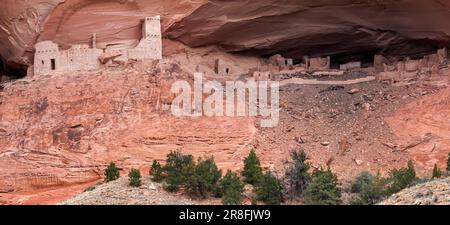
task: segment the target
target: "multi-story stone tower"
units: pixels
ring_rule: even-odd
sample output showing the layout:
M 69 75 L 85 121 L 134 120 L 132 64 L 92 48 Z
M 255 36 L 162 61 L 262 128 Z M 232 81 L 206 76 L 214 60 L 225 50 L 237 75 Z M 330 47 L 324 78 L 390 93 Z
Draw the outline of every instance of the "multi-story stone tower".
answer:
M 153 59 L 162 59 L 162 44 L 161 33 L 160 16 L 155 16 L 153 17 L 146 17 L 143 22 L 142 27 L 142 38 L 140 42 L 134 51 L 130 51 L 129 59 L 130 58 Z M 134 57 L 134 53 L 137 53 L 136 57 Z

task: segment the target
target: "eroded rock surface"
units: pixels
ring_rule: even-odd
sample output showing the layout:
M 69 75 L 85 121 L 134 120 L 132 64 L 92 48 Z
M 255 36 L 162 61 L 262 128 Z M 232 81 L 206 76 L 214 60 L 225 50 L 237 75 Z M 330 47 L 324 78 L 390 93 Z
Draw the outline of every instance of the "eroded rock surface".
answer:
M 234 1 L 210 1 L 200 7 L 191 14 L 172 25 L 167 31 L 168 36 L 174 39 L 180 40 L 190 46 L 196 46 L 216 44 L 232 51 L 255 51 L 261 54 L 267 54 L 282 53 L 286 56 L 294 58 L 304 55 L 325 55 L 354 54 L 373 51 L 383 51 L 393 54 L 413 54 L 431 50 L 437 45 L 448 45 L 450 40 L 450 27 L 447 22 L 450 17 L 450 5 L 448 1 L 411 0 L 397 1 L 378 1 L 366 0 L 358 1 L 346 0 L 324 1 L 310 0 L 302 1 L 292 0 L 284 1 L 268 0 Z
M 0 93 L 0 163 L 1 167 L 0 182 L 0 192 L 24 191 L 91 181 L 101 178 L 104 168 L 110 161 L 114 161 L 127 172 L 131 167 L 142 168 L 149 167 L 154 159 L 163 161 L 171 150 L 179 150 L 195 156 L 214 156 L 220 168 L 237 168 L 242 156 L 248 153 L 249 149 L 245 146 L 250 142 L 255 131 L 253 119 L 246 117 L 211 117 L 189 118 L 172 116 L 169 105 L 174 97 L 170 90 L 173 79 L 187 77 L 175 64 L 161 64 L 156 65 L 152 64 L 133 69 L 121 69 L 91 73 L 79 73 L 49 76 L 33 80 L 29 79 L 18 81 L 5 87 L 4 91 Z
M 446 164 L 447 158 L 450 151 L 450 130 L 449 126 L 450 122 L 450 89 L 446 88 L 436 93 L 423 97 L 416 101 L 410 103 L 400 109 L 393 115 L 387 118 L 387 122 L 394 132 L 396 137 L 399 141 L 402 150 L 409 153 L 414 161 L 421 167 L 427 168 L 431 170 L 435 163 L 443 168 Z

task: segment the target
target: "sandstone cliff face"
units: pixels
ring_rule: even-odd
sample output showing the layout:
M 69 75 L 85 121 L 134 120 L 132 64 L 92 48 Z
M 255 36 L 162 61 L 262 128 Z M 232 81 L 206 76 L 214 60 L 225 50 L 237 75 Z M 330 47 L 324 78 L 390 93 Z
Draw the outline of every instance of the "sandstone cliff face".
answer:
M 220 45 L 231 51 L 254 51 L 264 54 L 272 54 L 278 52 L 294 58 L 304 55 L 312 55 L 323 54 L 327 55 L 352 54 L 375 51 L 384 51 L 390 54 L 413 54 L 426 52 L 438 45 L 448 45 L 450 40 L 450 25 L 446 22 L 450 17 L 450 5 L 449 1 L 409 0 L 396 1 L 376 0 L 362 0 L 358 1 L 350 0 L 321 1 L 313 0 L 288 0 L 284 1 L 268 0 L 234 1 L 209 1 L 191 14 L 169 28 L 167 32 L 169 37 L 180 40 L 191 46 L 196 46 L 214 44 Z
M 36 38 L 40 31 L 40 24 L 42 24 L 46 17 L 56 5 L 57 1 L 26 1 L 2 0 L 0 3 L 2 6 L 0 9 L 0 53 L 2 61 L 6 64 L 12 65 L 17 64 L 29 65 L 32 63 L 32 59 Z
M 248 153 L 249 149 L 246 145 L 251 141 L 255 130 L 252 118 L 206 117 L 196 118 L 174 117 L 166 106 L 171 100 L 170 85 L 173 79 L 185 75 L 175 64 L 161 64 L 155 65 L 146 65 L 142 68 L 92 73 L 66 74 L 60 76 L 42 77 L 36 80 L 25 79 L 7 86 L 0 94 L 0 163 L 1 167 L 0 182 L 0 192 L 25 191 L 92 181 L 101 178 L 106 165 L 113 161 L 126 172 L 131 168 L 148 168 L 154 159 L 163 161 L 171 150 L 178 150 L 196 156 L 214 156 L 221 168 L 237 168 L 242 161 L 241 157 Z
M 430 170 L 436 164 L 444 169 L 450 150 L 450 115 L 450 89 L 447 88 L 439 92 L 422 98 L 418 101 L 415 101 L 398 110 L 394 115 L 386 119 L 401 144 L 407 147 L 411 159 L 413 159 L 419 167 L 426 167 Z
M 293 58 L 305 55 L 340 55 L 365 54 L 369 52 L 383 51 L 389 54 L 420 54 L 442 46 L 450 46 L 450 27 L 448 23 L 450 16 L 450 2 L 443 0 L 403 0 L 399 1 L 377 0 L 336 0 L 332 1 L 302 0 L 257 0 L 245 1 L 229 0 L 225 1 L 217 0 L 178 1 L 110 0 L 101 1 L 87 0 L 65 0 L 26 1 L 1 0 L 2 7 L 0 13 L 0 30 L 1 56 L 4 61 L 30 65 L 34 45 L 37 40 L 52 40 L 64 45 L 79 43 L 87 43 L 92 33 L 97 33 L 100 42 L 112 42 L 125 39 L 139 39 L 139 21 L 143 16 L 162 14 L 162 23 L 165 36 L 182 42 L 190 46 L 219 45 L 230 51 L 251 51 L 261 54 L 282 53 Z

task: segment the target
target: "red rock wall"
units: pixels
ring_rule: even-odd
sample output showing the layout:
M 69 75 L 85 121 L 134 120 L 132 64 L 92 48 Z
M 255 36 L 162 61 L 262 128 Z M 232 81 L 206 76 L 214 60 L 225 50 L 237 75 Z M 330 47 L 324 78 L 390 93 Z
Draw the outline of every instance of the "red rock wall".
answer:
M 426 52 L 438 45 L 450 45 L 450 26 L 448 22 L 450 18 L 450 2 L 440 0 L 405 0 L 399 1 L 377 0 L 363 0 L 359 1 L 347 0 L 307 0 L 303 1 L 293 0 L 280 1 L 276 0 L 256 0 L 246 1 L 232 0 L 230 1 L 210 1 L 188 16 L 171 26 L 167 31 L 167 36 L 181 41 L 190 46 L 198 46 L 215 44 L 220 45 L 231 51 L 254 51 L 260 54 L 268 54 L 281 53 L 285 56 L 292 58 L 299 58 L 303 55 L 324 55 L 347 54 L 372 51 L 382 51 L 392 54 L 414 54 Z
M 114 161 L 126 172 L 131 168 L 148 168 L 154 159 L 164 161 L 169 151 L 178 149 L 187 154 L 191 154 L 196 157 L 214 156 L 220 168 L 225 169 L 241 168 L 242 158 L 251 149 L 247 145 L 252 141 L 255 131 L 253 119 L 244 117 L 222 117 L 180 118 L 172 116 L 170 109 L 164 110 L 163 104 L 171 103 L 170 80 L 182 73 L 173 63 L 149 69 L 151 65 L 135 70 L 130 69 L 113 71 L 105 71 L 101 73 L 74 73 L 40 78 L 34 81 L 17 81 L 0 92 L 0 178 L 0 192 L 23 191 L 91 181 L 101 178 L 104 169 L 110 161 Z

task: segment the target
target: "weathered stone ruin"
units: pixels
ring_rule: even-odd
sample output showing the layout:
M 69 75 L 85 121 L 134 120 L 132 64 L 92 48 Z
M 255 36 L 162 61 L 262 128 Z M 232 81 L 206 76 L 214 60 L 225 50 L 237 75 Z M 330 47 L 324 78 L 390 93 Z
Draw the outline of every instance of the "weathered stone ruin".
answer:
M 376 72 L 381 72 L 385 71 L 385 64 L 386 66 L 389 62 L 389 61 L 385 56 L 381 55 L 375 55 L 374 57 L 374 61 L 373 65 Z
M 446 67 L 448 63 L 448 52 L 447 48 L 442 48 L 444 49 L 440 49 L 437 51 L 438 59 L 440 61 L 438 61 L 441 66 L 445 66 Z
M 98 69 L 100 65 L 99 58 L 104 51 L 100 49 L 91 48 L 87 45 L 74 45 L 69 49 L 60 51 L 58 45 L 50 41 L 44 41 L 36 44 L 36 51 L 35 56 L 34 71 L 35 75 L 39 75 L 46 74 L 54 72 L 67 71 L 90 70 Z
M 405 62 L 404 63 L 404 70 L 407 72 L 414 72 L 418 70 L 419 70 L 420 66 L 420 64 L 421 60 L 413 60 L 409 58 L 406 58 Z
M 128 49 L 123 49 L 119 48 L 114 45 L 107 45 L 105 49 L 105 54 L 112 54 L 121 55 L 115 59 L 119 61 L 125 62 L 129 60 L 139 60 L 162 59 L 162 44 L 161 35 L 160 16 L 154 17 L 148 17 L 144 19 L 142 30 L 142 38 L 139 42 L 134 48 Z
M 401 81 L 405 81 L 413 79 L 417 77 L 419 73 L 432 73 L 436 74 L 439 73 L 439 70 L 448 66 L 448 52 L 446 48 L 437 50 L 437 53 L 433 54 L 427 55 L 420 59 L 412 59 L 408 57 L 402 60 L 391 62 L 386 58 L 382 56 L 376 56 L 375 59 L 374 64 L 376 71 L 379 72 L 378 79 L 384 81 L 397 82 Z M 382 68 L 384 68 L 380 72 L 381 68 L 380 64 L 383 64 Z
M 351 62 L 343 64 L 341 64 L 339 68 L 341 69 L 339 70 L 349 70 L 354 69 L 361 68 L 361 62 L 357 61 L 359 62 Z
M 278 69 L 279 71 L 284 70 L 292 69 L 292 68 L 294 65 L 293 59 L 289 58 L 285 58 L 280 55 L 281 54 L 276 54 L 278 55 L 271 56 L 269 59 L 269 63 L 273 65 L 274 66 L 278 67 Z
M 380 54 L 373 55 L 373 62 L 363 61 L 351 61 L 347 62 L 343 61 L 341 64 L 334 62 L 333 67 L 331 65 L 331 56 L 310 58 L 309 56 L 303 56 L 301 63 L 295 64 L 292 59 L 285 58 L 279 54 L 271 56 L 267 62 L 261 67 L 256 68 L 248 73 L 256 80 L 270 80 L 288 78 L 298 75 L 319 76 L 340 76 L 352 70 L 357 70 L 365 74 L 371 74 L 375 73 L 378 79 L 382 81 L 388 80 L 392 82 L 405 81 L 416 79 L 422 74 L 439 74 L 440 69 L 448 67 L 448 52 L 445 47 L 432 54 L 419 58 L 384 56 Z
M 309 62 L 306 63 L 309 70 L 326 70 L 330 69 L 330 56 L 326 56 L 328 57 L 319 57 L 309 58 Z
M 263 81 L 272 79 L 270 72 L 266 71 L 260 72 L 262 71 L 255 71 L 253 74 L 253 79 L 254 77 L 255 81 Z
M 227 60 L 216 59 L 214 62 L 214 70 L 215 74 L 222 76 L 225 76 L 231 74 L 232 70 L 232 65 L 231 63 L 226 61 Z
M 43 75 L 58 72 L 83 71 L 100 69 L 101 65 L 107 63 L 112 59 L 119 61 L 125 62 L 129 60 L 154 60 L 162 58 L 162 44 L 161 35 L 160 16 L 145 18 L 142 25 L 142 38 L 136 45 L 130 48 L 118 48 L 113 45 L 106 45 L 102 48 L 98 48 L 97 37 L 94 33 L 91 42 L 91 46 L 85 45 L 72 45 L 68 50 L 61 50 L 57 44 L 51 41 L 44 41 L 40 42 L 35 45 L 34 75 Z

